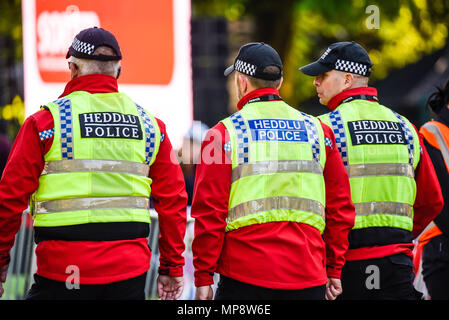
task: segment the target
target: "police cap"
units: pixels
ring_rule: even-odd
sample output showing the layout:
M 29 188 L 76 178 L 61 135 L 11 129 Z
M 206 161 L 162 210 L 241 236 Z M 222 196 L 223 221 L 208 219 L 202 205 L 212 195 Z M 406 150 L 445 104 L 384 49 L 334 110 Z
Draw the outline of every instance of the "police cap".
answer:
M 316 76 L 332 70 L 337 70 L 365 76 L 369 76 L 371 72 L 371 68 L 373 65 L 366 50 L 360 45 L 353 41 L 351 42 L 339 42 L 331 44 L 318 60 L 300 68 L 299 70 L 305 74 L 311 76 Z

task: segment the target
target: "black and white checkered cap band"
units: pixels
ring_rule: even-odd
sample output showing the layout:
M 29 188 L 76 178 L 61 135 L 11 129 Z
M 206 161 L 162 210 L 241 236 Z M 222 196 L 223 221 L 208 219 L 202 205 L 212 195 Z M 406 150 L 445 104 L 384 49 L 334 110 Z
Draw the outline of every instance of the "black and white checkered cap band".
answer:
M 256 66 L 252 64 L 245 62 L 239 59 L 238 58 L 235 62 L 234 66 L 235 70 L 244 74 L 251 75 L 249 76 L 254 76 L 256 71 Z
M 338 70 L 347 72 L 361 75 L 365 76 L 369 74 L 369 69 L 368 65 L 362 64 L 355 62 L 345 60 L 337 59 L 336 63 L 335 64 L 335 69 Z
M 72 44 L 73 49 L 77 51 L 78 52 L 84 53 L 90 55 L 92 55 L 94 51 L 95 47 L 94 45 L 84 42 L 81 41 L 75 37 Z

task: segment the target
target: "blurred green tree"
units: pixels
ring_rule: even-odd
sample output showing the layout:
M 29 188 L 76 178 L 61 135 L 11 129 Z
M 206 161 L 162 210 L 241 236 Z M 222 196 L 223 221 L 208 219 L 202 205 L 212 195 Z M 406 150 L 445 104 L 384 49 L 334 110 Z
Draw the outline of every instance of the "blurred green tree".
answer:
M 2 39 L 0 43 L 0 53 L 2 57 L 15 60 L 15 62 L 21 60 L 23 56 L 22 51 L 22 31 L 21 8 L 21 0 L 0 0 L 0 39 Z
M 271 0 L 192 0 L 193 15 L 225 16 L 229 20 L 252 19 L 254 26 L 254 41 L 263 41 L 270 44 L 278 50 L 284 63 L 284 84 L 281 90 L 282 95 L 291 105 L 298 105 L 315 94 L 311 78 L 304 75 L 298 70 L 299 67 L 316 60 L 329 44 L 339 41 L 356 41 L 366 48 L 374 64 L 371 79 L 376 80 L 386 77 L 392 69 L 399 68 L 416 61 L 422 56 L 445 46 L 448 34 L 449 2 L 445 0 L 347 0 L 343 1 L 325 0 L 288 0 L 275 2 Z
M 18 130 L 24 119 L 24 105 L 18 91 L 17 79 L 10 76 L 15 66 L 21 63 L 23 55 L 22 48 L 22 31 L 21 4 L 21 0 L 0 0 L 0 119 L 3 119 L 1 131 L 6 133 L 10 138 L 14 138 L 17 134 Z

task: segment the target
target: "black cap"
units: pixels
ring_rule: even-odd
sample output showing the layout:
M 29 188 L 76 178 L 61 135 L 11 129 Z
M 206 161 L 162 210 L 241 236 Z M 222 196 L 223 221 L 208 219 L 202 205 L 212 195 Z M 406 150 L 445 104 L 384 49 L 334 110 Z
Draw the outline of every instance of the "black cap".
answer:
M 278 53 L 270 46 L 262 42 L 255 42 L 253 43 L 249 43 L 241 47 L 233 65 L 229 66 L 224 72 L 224 75 L 227 76 L 235 70 L 244 74 L 257 78 L 267 80 L 276 80 L 282 78 L 282 62 Z M 275 66 L 279 68 L 279 74 L 265 73 L 264 69 L 269 66 Z
M 87 59 L 99 60 L 103 61 L 114 60 L 121 60 L 122 58 L 120 48 L 118 43 L 114 35 L 108 31 L 102 28 L 94 27 L 92 28 L 84 29 L 75 36 L 74 40 L 67 53 L 66 58 L 73 56 L 78 58 Z M 114 50 L 115 54 L 114 56 L 106 55 L 93 55 L 94 51 L 101 46 L 105 46 L 109 47 Z
M 338 42 L 330 45 L 328 48 L 317 61 L 302 67 L 299 69 L 305 74 L 311 76 L 316 76 L 332 70 L 337 70 L 357 74 L 364 76 L 369 76 L 371 72 L 371 68 L 373 65 L 366 50 L 360 45 L 352 41 L 353 42 Z

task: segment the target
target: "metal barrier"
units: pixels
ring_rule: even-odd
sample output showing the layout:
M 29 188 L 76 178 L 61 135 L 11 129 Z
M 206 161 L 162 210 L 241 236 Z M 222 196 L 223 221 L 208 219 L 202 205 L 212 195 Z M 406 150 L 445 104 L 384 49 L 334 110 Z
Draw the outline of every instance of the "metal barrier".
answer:
M 31 216 L 29 214 L 29 208 L 23 214 L 21 227 L 16 235 L 14 245 L 11 251 L 11 259 L 8 271 L 6 283 L 3 286 L 5 291 L 0 300 L 20 300 L 24 299 L 33 282 L 33 276 L 36 270 L 35 250 L 34 235 Z M 158 245 L 159 229 L 157 212 L 151 208 L 150 213 L 152 222 L 150 226 L 149 246 L 151 249 L 151 267 L 147 274 L 147 279 L 145 289 L 146 299 L 157 299 L 157 280 L 160 255 Z M 193 270 L 191 245 L 193 238 L 193 220 L 190 216 L 190 206 L 187 210 L 188 215 L 186 235 L 185 237 L 186 249 L 184 253 L 185 260 L 184 275 L 184 290 L 180 299 L 187 300 L 193 299 L 195 290 L 193 279 Z

